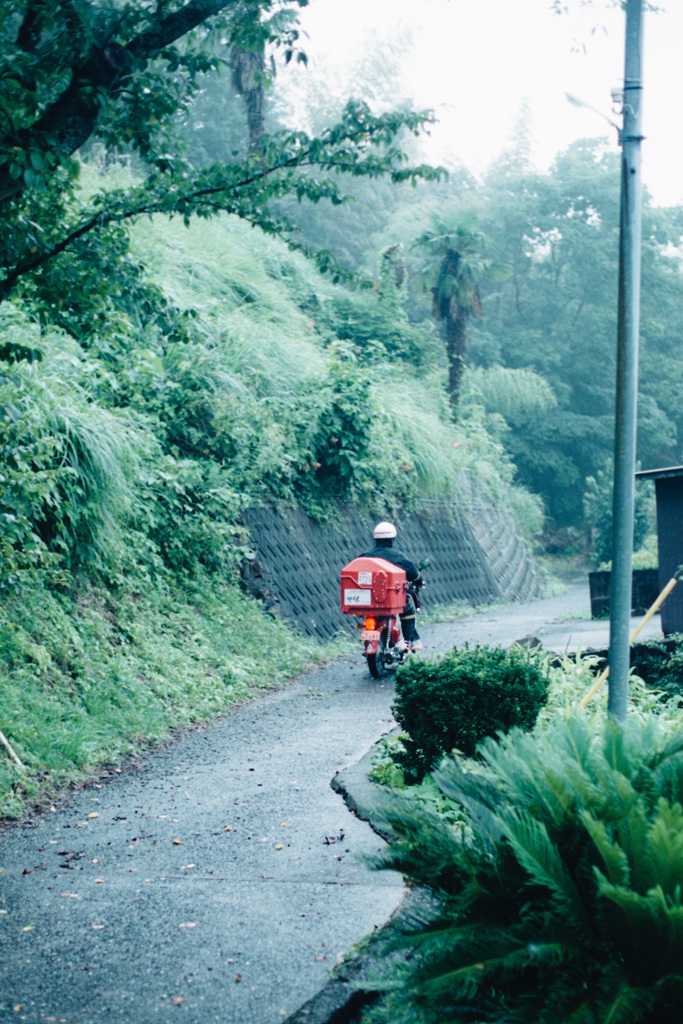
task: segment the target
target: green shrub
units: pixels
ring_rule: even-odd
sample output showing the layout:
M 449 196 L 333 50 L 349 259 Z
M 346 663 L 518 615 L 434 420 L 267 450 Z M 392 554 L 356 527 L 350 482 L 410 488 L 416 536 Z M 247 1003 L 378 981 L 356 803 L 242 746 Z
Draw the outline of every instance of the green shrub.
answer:
M 683 730 L 672 739 L 661 717 L 653 714 L 643 720 L 633 715 L 622 728 L 610 720 L 598 731 L 582 715 L 527 734 L 517 729 L 499 740 L 484 740 L 477 761 L 447 760 L 434 775 L 441 792 L 470 811 L 466 828 L 452 828 L 426 809 L 408 791 L 372 819 L 388 825 L 399 838 L 381 858 L 384 866 L 399 870 L 434 893 L 433 909 L 406 927 L 403 938 L 413 955 L 405 961 L 391 960 L 375 986 L 386 991 L 384 1003 L 371 1019 L 399 1024 L 482 1024 L 571 1024 L 679 1024 L 683 998 Z
M 683 635 L 673 634 L 662 641 L 653 640 L 632 646 L 631 663 L 637 675 L 651 688 L 661 692 L 668 698 L 683 698 Z
M 547 698 L 549 678 L 533 655 L 520 648 L 505 649 L 478 644 L 474 647 L 455 648 L 439 661 L 412 660 L 397 671 L 394 715 L 408 735 L 404 741 L 405 751 L 396 755 L 403 768 L 420 779 L 444 755 L 456 749 L 467 755 L 474 754 L 476 746 L 484 737 L 507 731 L 515 725 L 530 730 Z

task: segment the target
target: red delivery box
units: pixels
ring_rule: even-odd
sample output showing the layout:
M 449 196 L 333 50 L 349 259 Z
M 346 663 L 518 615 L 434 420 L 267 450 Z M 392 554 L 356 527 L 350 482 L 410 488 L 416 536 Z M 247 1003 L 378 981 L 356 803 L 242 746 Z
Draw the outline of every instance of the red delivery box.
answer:
M 397 614 L 403 611 L 406 603 L 406 574 L 404 570 L 381 558 L 358 557 L 341 569 L 341 609 L 344 614 L 362 615 L 371 612 L 387 614 Z

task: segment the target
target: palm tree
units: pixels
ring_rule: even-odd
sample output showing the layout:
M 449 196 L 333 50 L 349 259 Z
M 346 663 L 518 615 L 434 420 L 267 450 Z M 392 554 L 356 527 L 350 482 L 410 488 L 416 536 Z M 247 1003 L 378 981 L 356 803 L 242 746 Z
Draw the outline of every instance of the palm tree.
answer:
M 246 111 L 250 154 L 258 156 L 261 150 L 262 137 L 264 133 L 264 79 L 266 66 L 264 45 L 255 45 L 252 49 L 248 49 L 236 43 L 231 47 L 230 58 L 233 89 L 244 99 Z
M 413 245 L 424 253 L 423 275 L 429 286 L 433 297 L 433 314 L 438 323 L 443 323 L 449 368 L 449 389 L 452 407 L 457 408 L 461 382 L 465 364 L 467 324 L 471 317 L 482 315 L 482 303 L 479 285 L 481 280 L 502 281 L 511 274 L 507 264 L 493 262 L 487 258 L 488 242 L 484 234 L 476 228 L 476 217 L 462 214 L 449 217 L 432 216 L 432 228 L 421 235 Z

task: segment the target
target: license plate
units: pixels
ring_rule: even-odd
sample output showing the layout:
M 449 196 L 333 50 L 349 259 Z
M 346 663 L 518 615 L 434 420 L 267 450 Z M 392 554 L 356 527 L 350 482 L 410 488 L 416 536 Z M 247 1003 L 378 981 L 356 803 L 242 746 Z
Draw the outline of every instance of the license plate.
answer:
M 360 639 L 364 641 L 372 641 L 380 639 L 380 631 L 376 630 L 363 630 L 360 635 Z

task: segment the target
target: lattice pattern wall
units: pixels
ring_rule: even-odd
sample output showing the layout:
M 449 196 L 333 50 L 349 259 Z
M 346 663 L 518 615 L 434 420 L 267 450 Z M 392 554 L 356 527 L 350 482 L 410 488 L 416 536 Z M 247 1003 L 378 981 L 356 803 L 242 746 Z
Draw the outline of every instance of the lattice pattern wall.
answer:
M 243 569 L 248 589 L 265 600 L 272 611 L 296 622 L 305 633 L 327 639 L 341 628 L 352 628 L 355 620 L 340 613 L 339 573 L 342 566 L 373 546 L 372 530 L 376 520 L 351 508 L 343 509 L 334 526 L 321 526 L 298 508 L 284 510 L 266 506 L 249 510 L 244 518 L 257 557 Z M 447 505 L 432 505 L 396 523 L 399 533 L 397 548 L 417 563 L 426 556 L 432 561 L 427 576 L 426 604 L 448 604 L 460 599 L 474 605 L 527 599 L 541 593 L 536 569 L 524 545 L 511 528 L 509 518 L 498 510 L 482 507 L 463 512 Z
M 473 533 L 482 550 L 485 559 L 499 587 L 501 596 L 510 601 L 530 599 L 540 594 L 539 580 L 525 544 L 516 532 L 509 516 L 503 514 L 497 509 L 482 505 L 468 508 L 468 520 Z

